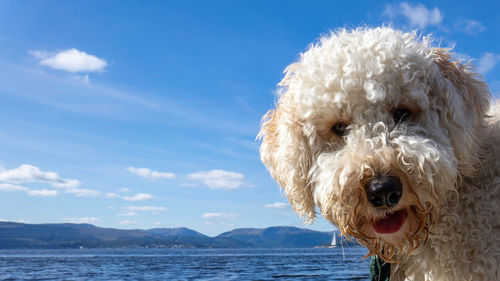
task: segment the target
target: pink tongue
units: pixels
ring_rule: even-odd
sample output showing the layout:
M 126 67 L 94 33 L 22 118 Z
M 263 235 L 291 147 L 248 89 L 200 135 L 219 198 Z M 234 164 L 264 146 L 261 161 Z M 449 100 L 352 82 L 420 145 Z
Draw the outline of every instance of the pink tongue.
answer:
M 396 212 L 389 215 L 386 218 L 378 220 L 373 222 L 373 226 L 376 232 L 378 233 L 385 234 L 389 234 L 397 232 L 402 226 L 404 223 L 406 219 L 407 214 L 406 210 L 401 210 Z

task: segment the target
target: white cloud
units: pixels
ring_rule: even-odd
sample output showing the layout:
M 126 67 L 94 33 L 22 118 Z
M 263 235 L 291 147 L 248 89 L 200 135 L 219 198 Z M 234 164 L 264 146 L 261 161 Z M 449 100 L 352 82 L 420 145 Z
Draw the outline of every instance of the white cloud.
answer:
M 64 189 L 64 193 L 71 194 L 78 197 L 98 197 L 113 198 L 120 197 L 118 194 L 109 192 L 105 193 L 91 189 L 79 188 L 82 184 L 81 182 L 75 179 L 67 179 L 60 177 L 57 173 L 49 171 L 48 172 L 40 170 L 38 167 L 32 165 L 24 164 L 17 168 L 9 169 L 0 166 L 0 191 L 23 191 L 32 196 L 42 196 L 46 197 L 59 195 L 59 191 L 46 189 L 36 190 L 19 185 L 14 184 L 37 182 L 47 183 L 54 187 Z
M 139 176 L 145 178 L 151 179 L 153 180 L 162 178 L 167 179 L 171 179 L 175 178 L 175 174 L 166 172 L 163 172 L 153 171 L 147 168 L 143 168 L 127 167 L 126 170 Z
M 125 200 L 130 201 L 135 201 L 150 200 L 155 199 L 153 198 L 155 197 L 150 194 L 143 193 L 139 193 L 135 195 L 130 197 L 121 197 Z
M 25 223 L 29 222 L 29 220 L 23 219 L 12 220 L 0 219 L 0 222 L 12 222 L 21 223 Z
M 237 214 L 233 213 L 219 213 L 207 212 L 202 215 L 202 218 L 207 219 L 227 219 L 232 220 L 237 218 L 238 216 Z
M 109 198 L 116 198 L 120 197 L 120 195 L 112 192 L 108 192 L 104 194 L 104 197 Z
M 136 216 L 137 214 L 138 213 L 134 212 L 130 211 L 132 212 L 120 213 L 116 215 L 118 216 L 122 216 L 127 217 Z
M 74 188 L 80 186 L 81 184 L 78 180 L 72 179 L 63 179 L 63 181 L 61 182 L 55 182 L 50 184 L 55 187 L 66 188 Z
M 238 218 L 238 214 L 232 213 L 224 213 L 208 212 L 201 215 L 204 220 L 206 224 L 215 225 L 222 225 L 228 227 L 234 227 L 234 224 L 233 224 L 229 222 Z
M 24 164 L 16 168 L 6 170 L 1 166 L 0 173 L 0 181 L 10 183 L 40 182 L 44 182 L 48 183 L 54 187 L 65 188 L 71 188 L 76 187 L 81 185 L 80 181 L 73 179 L 65 179 L 60 177 L 57 173 L 51 172 L 43 172 L 37 167 L 28 164 Z
M 0 191 L 10 192 L 14 192 L 19 191 L 24 192 L 29 195 L 32 196 L 50 197 L 58 195 L 58 192 L 55 190 L 49 190 L 45 189 L 37 190 L 31 189 L 23 186 L 7 183 L 0 183 Z
M 461 19 L 463 20 L 458 20 L 455 24 L 455 28 L 469 35 L 476 35 L 486 30 L 486 28 L 481 22 L 473 20 L 467 19 Z
M 430 25 L 438 25 L 443 21 L 443 17 L 439 9 L 435 6 L 432 10 L 428 9 L 421 3 L 411 4 L 407 2 L 403 2 L 396 6 L 392 5 L 387 5 L 386 9 L 384 13 L 386 15 L 393 17 L 402 15 L 408 20 L 411 27 L 415 27 L 424 28 Z
M 81 218 L 63 218 L 62 220 L 69 223 L 81 223 L 94 224 L 100 222 L 100 219 L 95 217 L 83 217 Z
M 276 203 L 265 204 L 264 206 L 265 208 L 278 209 L 284 209 L 288 208 L 288 204 L 287 204 L 280 202 L 274 202 Z
M 54 190 L 40 189 L 42 190 L 31 190 L 27 191 L 27 195 L 28 194 L 32 196 L 50 197 L 56 196 L 58 195 L 58 191 Z
M 94 190 L 90 189 L 76 188 L 72 188 L 70 189 L 66 189 L 66 191 L 64 192 L 72 194 L 78 197 L 101 197 L 102 195 L 103 194 L 99 191 Z
M 244 175 L 239 173 L 226 171 L 222 170 L 210 170 L 212 171 L 194 173 L 187 176 L 188 179 L 192 180 L 197 181 L 213 189 L 223 189 L 227 190 L 236 189 L 240 187 L 245 185 L 244 179 Z
M 488 52 L 482 54 L 477 63 L 477 71 L 483 75 L 484 75 L 495 67 L 498 62 L 500 62 L 500 55 Z
M 164 211 L 168 210 L 164 207 L 150 206 L 129 206 L 124 208 L 127 210 L 130 211 Z
M 138 221 L 132 220 L 124 220 L 119 222 L 121 223 L 119 224 L 125 225 L 138 224 Z
M 30 190 L 27 188 L 22 186 L 6 183 L 0 183 L 0 191 L 12 192 L 19 191 L 25 191 Z
M 73 73 L 80 72 L 100 72 L 105 70 L 103 69 L 107 66 L 107 62 L 104 59 L 88 54 L 85 52 L 73 48 L 71 49 L 65 50 L 55 53 L 51 53 L 44 51 L 37 50 L 33 51 L 29 51 L 31 55 L 40 60 L 39 64 L 55 69 Z M 87 78 L 88 81 L 88 75 Z

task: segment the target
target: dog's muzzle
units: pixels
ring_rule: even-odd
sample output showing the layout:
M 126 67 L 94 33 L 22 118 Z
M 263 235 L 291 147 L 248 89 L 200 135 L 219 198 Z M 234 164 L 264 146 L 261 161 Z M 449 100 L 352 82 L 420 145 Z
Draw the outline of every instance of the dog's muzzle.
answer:
M 368 201 L 373 207 L 380 208 L 389 208 L 397 205 L 400 200 L 402 196 L 402 185 L 400 179 L 397 177 L 384 175 L 375 177 L 369 181 L 364 185 L 364 189 L 367 196 Z

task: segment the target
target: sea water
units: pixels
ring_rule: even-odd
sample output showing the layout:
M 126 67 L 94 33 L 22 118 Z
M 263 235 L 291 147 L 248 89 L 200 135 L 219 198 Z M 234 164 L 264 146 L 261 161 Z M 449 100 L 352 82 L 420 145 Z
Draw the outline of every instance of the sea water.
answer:
M 366 249 L 358 247 L 338 247 L 336 248 L 287 249 L 71 249 L 49 250 L 0 250 L 0 280 L 369 280 L 369 259 L 361 259 L 368 253 Z

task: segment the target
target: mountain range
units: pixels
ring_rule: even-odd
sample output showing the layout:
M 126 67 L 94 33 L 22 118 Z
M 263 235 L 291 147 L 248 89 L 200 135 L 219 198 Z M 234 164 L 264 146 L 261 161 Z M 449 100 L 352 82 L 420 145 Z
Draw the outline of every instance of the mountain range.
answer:
M 166 248 L 293 248 L 325 246 L 330 244 L 333 232 L 323 232 L 300 228 L 285 226 L 279 226 L 264 228 L 241 228 L 226 232 L 214 237 L 210 237 L 186 227 L 174 228 L 157 228 L 145 230 L 138 229 L 134 230 L 128 230 L 96 227 L 90 224 L 75 224 L 71 223 L 53 224 L 29 224 L 9 222 L 0 222 L 0 249 L 39 248 L 126 248 L 143 247 Z M 343 245 L 356 245 L 351 242 L 343 241 Z

